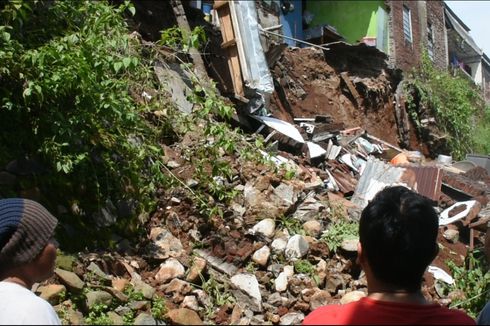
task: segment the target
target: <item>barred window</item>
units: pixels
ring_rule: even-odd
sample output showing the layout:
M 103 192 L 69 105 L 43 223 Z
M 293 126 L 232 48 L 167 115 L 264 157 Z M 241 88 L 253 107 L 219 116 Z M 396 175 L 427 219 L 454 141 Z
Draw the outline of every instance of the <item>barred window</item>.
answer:
M 403 27 L 405 40 L 411 43 L 412 43 L 412 31 L 411 16 L 411 12 L 409 8 L 404 5 L 403 8 Z
M 428 54 L 431 60 L 433 61 L 434 59 L 434 36 L 433 27 L 431 23 L 428 23 L 427 28 L 427 39 L 428 37 L 427 48 Z

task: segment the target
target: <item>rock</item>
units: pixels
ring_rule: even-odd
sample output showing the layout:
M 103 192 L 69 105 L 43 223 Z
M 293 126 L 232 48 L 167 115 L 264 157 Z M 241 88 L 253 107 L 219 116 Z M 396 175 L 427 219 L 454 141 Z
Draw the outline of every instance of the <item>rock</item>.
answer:
M 123 292 L 126 287 L 127 284 L 129 284 L 129 280 L 122 278 L 117 278 L 119 277 L 112 279 L 111 284 L 112 282 L 112 287 L 117 290 Z
M 324 306 L 330 303 L 332 299 L 330 293 L 327 291 L 323 290 L 319 290 L 312 295 L 310 299 L 310 310 L 314 310 L 322 306 Z
M 109 200 L 107 200 L 106 203 L 105 207 L 103 207 L 98 211 L 93 214 L 92 215 L 96 225 L 100 228 L 104 227 L 108 227 L 114 225 L 117 221 L 117 212 L 116 208 L 113 203 Z
M 341 249 L 349 253 L 356 253 L 357 251 L 359 240 L 360 239 L 356 238 L 354 239 L 347 239 L 343 240 L 340 247 L 341 247 Z
M 137 279 L 133 279 L 132 282 L 135 291 L 140 292 L 142 293 L 145 298 L 151 300 L 153 297 L 156 291 L 153 287 L 142 281 Z
M 200 310 L 199 309 L 199 305 L 196 297 L 191 295 L 185 297 L 180 306 L 182 308 L 186 308 L 196 311 Z
M 127 305 L 131 310 L 135 311 L 142 310 L 146 310 L 150 308 L 150 302 L 145 300 L 139 300 L 137 301 L 132 301 L 127 304 Z
M 212 305 L 211 299 L 210 299 L 208 294 L 204 291 L 200 289 L 195 289 L 197 290 L 192 291 L 192 294 L 195 294 L 197 297 L 198 302 L 202 305 L 206 307 L 208 307 Z
M 277 277 L 282 270 L 283 272 L 284 265 L 280 264 L 270 264 L 269 266 L 268 264 L 267 270 Z
M 109 293 L 119 301 L 124 303 L 128 301 L 128 296 L 121 291 L 119 291 L 111 287 L 103 287 L 102 289 Z
M 185 270 L 181 263 L 177 260 L 173 258 L 169 258 L 171 259 L 167 259 L 163 264 L 162 262 L 160 269 L 155 276 L 156 280 L 162 283 L 166 283 L 169 280 L 174 278 L 183 277 L 185 272 Z
M 281 272 L 275 280 L 274 282 L 275 286 L 275 290 L 278 292 L 283 292 L 287 290 L 288 282 L 288 276 L 285 272 Z
M 213 268 L 230 276 L 234 275 L 237 271 L 237 267 L 218 258 L 213 256 L 207 252 L 203 250 L 198 249 L 193 251 L 195 252 L 195 253 L 206 260 L 208 264 L 210 264 Z
M 66 300 L 63 304 L 56 305 L 58 306 L 53 307 L 59 316 L 63 316 L 63 321 L 69 325 L 86 325 L 83 315 L 80 311 L 75 310 L 72 308 L 72 304 L 70 300 Z
M 87 268 L 87 270 L 92 272 L 93 273 L 97 276 L 104 280 L 110 280 L 111 278 L 111 277 L 101 270 L 99 266 L 93 262 L 91 262 Z
M 345 288 L 346 283 L 342 276 L 339 274 L 331 274 L 327 277 L 325 289 L 331 293 L 331 294 L 335 294 L 336 293 L 338 288 L 340 287 Z
M 64 285 L 54 284 L 47 284 L 49 285 L 39 287 L 36 292 L 40 292 L 40 297 L 49 302 L 50 304 L 55 305 L 59 303 L 61 297 L 65 292 L 66 294 L 66 288 Z
M 305 222 L 309 220 L 313 219 L 317 216 L 319 212 L 323 211 L 326 207 L 318 201 L 312 197 L 307 197 L 296 210 L 292 217 L 301 221 Z
M 157 325 L 157 323 L 155 319 L 150 314 L 143 312 L 136 317 L 133 323 L 135 325 Z
M 274 189 L 274 194 L 276 195 L 288 204 L 290 205 L 294 204 L 297 200 L 297 195 L 294 190 L 294 187 L 290 185 L 287 185 L 283 183 L 280 184 L 280 185 L 275 188 Z
M 189 309 L 184 308 L 180 308 L 178 309 L 174 309 L 170 310 L 167 314 L 167 316 L 170 320 L 172 324 L 183 325 L 203 325 L 203 323 L 198 314 L 194 311 Z
M 444 233 L 443 235 L 445 239 L 447 239 L 449 242 L 454 243 L 458 242 L 459 238 L 459 231 L 454 229 L 447 229 Z
M 95 305 L 98 304 L 103 304 L 109 306 L 112 302 L 113 297 L 110 293 L 103 291 L 89 291 L 86 295 L 86 300 L 87 308 L 90 309 Z
M 150 238 L 152 242 L 147 246 L 147 253 L 151 258 L 156 259 L 166 259 L 170 257 L 174 258 L 179 257 L 183 254 L 184 250 L 180 240 L 173 236 L 171 232 L 163 228 L 159 227 L 151 228 L 150 234 Z
M 285 265 L 283 271 L 287 276 L 292 277 L 294 274 L 294 266 L 289 265 Z
M 193 179 L 189 179 L 186 181 L 186 185 L 190 188 L 192 188 L 196 187 L 199 183 L 199 182 Z
M 112 323 L 112 325 L 123 325 L 124 323 L 124 321 L 122 317 L 118 314 L 112 311 L 109 311 L 107 314 L 108 317 Z
M 234 275 L 231 279 L 232 284 L 243 292 L 252 299 L 253 306 L 252 304 L 251 310 L 255 308 L 258 312 L 262 310 L 262 300 L 261 293 L 259 288 L 259 284 L 255 276 L 250 274 L 241 273 L 241 274 Z
M 306 255 L 309 249 L 309 245 L 308 243 L 303 236 L 299 235 L 293 235 L 289 240 L 286 247 L 285 254 L 287 258 L 292 259 L 297 258 L 297 259 L 301 258 Z
M 173 169 L 177 168 L 181 166 L 181 164 L 176 161 L 172 160 L 168 161 L 166 165 L 170 168 Z
M 55 270 L 55 274 L 60 278 L 61 282 L 67 286 L 70 290 L 79 291 L 81 291 L 85 285 L 85 284 L 75 273 L 56 268 Z
M 185 295 L 191 292 L 192 291 L 192 287 L 191 286 L 188 282 L 178 279 L 174 279 L 165 287 L 164 292 L 167 293 L 177 293 Z
M 348 303 L 357 301 L 364 297 L 366 297 L 366 293 L 362 291 L 353 291 L 347 293 L 340 299 L 340 303 L 342 304 L 346 304 Z
M 294 312 L 292 313 L 288 313 L 284 315 L 280 318 L 280 325 L 297 325 L 301 324 L 301 323 L 305 317 L 306 316 L 302 313 Z
M 207 265 L 206 260 L 200 257 L 195 257 L 193 261 L 192 265 L 188 272 L 186 279 L 189 282 L 194 282 L 200 279 L 201 275 L 203 274 L 205 270 Z
M 267 303 L 275 307 L 283 306 L 287 304 L 288 300 L 287 298 L 281 296 L 280 293 L 276 292 L 272 294 L 271 294 L 267 300 Z
M 233 307 L 232 313 L 230 319 L 230 325 L 234 325 L 237 324 L 241 317 L 244 311 L 243 310 L 239 304 L 235 304 L 234 309 Z
M 268 238 L 270 238 L 274 235 L 275 229 L 275 222 L 273 219 L 267 218 L 263 220 L 262 220 L 258 223 L 252 228 L 252 233 L 255 235 L 260 234 Z
M 308 221 L 303 224 L 303 228 L 307 234 L 313 237 L 317 237 L 321 232 L 322 230 L 321 223 L 315 220 L 311 220 L 309 221 Z
M 287 239 L 283 238 L 276 238 L 278 239 L 274 239 L 271 245 L 272 251 L 275 253 L 283 253 L 286 248 L 287 244 Z
M 73 271 L 73 266 L 76 261 L 77 261 L 77 258 L 72 255 L 69 255 L 61 252 L 57 255 L 56 260 L 56 266 L 61 269 L 67 271 Z
M 271 252 L 268 246 L 263 246 L 263 247 L 259 249 L 253 254 L 252 259 L 252 260 L 260 266 L 266 266 Z

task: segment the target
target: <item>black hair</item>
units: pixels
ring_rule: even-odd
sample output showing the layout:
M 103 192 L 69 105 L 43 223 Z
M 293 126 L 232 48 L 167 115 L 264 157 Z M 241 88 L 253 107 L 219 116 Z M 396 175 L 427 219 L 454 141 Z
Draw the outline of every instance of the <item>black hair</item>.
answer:
M 428 199 L 402 186 L 396 186 L 386 188 L 378 193 L 366 207 L 361 214 L 359 230 L 360 240 L 363 252 L 375 277 L 379 280 L 407 291 L 414 292 L 420 289 L 423 273 L 437 253 L 438 216 Z

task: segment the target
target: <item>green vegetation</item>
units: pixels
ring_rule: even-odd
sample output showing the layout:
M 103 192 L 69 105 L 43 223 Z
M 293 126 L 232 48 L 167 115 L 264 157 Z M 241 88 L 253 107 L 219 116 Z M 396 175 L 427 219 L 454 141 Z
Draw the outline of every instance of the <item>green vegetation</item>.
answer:
M 95 304 L 90 310 L 88 315 L 89 316 L 85 318 L 85 323 L 92 325 L 112 325 L 112 320 L 108 317 L 107 312 L 109 307 L 107 305 L 101 304 Z
M 484 113 L 484 109 L 481 91 L 464 76 L 453 76 L 445 70 L 435 68 L 425 51 L 422 59 L 422 63 L 419 69 L 413 71 L 405 86 L 405 92 L 407 96 L 408 112 L 417 129 L 423 141 L 433 142 L 431 149 L 434 155 L 438 153 L 452 154 L 453 158 L 458 159 L 464 158 L 465 154 L 471 152 L 475 145 L 475 149 L 485 148 L 490 140 L 476 139 L 481 144 L 476 144 L 473 136 L 478 118 Z M 436 120 L 439 135 L 433 138 L 433 130 L 430 131 L 423 127 L 423 120 L 433 116 Z M 484 124 L 479 127 L 488 130 L 489 126 Z
M 302 225 L 301 221 L 297 219 L 292 216 L 280 216 L 278 220 L 279 224 L 279 228 L 282 228 L 287 229 L 290 235 L 300 234 L 301 235 L 305 235 L 305 232 Z
M 358 233 L 359 225 L 357 222 L 352 222 L 344 220 L 339 219 L 329 224 L 327 228 L 323 233 L 321 239 L 326 242 L 329 248 L 334 253 L 344 240 L 356 238 L 358 237 Z
M 471 317 L 476 318 L 476 317 L 484 306 L 490 299 L 490 273 L 483 254 L 479 251 L 476 250 L 468 255 L 466 259 L 465 266 L 458 266 L 452 261 L 446 261 L 451 270 L 451 273 L 455 281 L 453 285 L 449 287 L 449 290 L 457 290 L 464 294 L 464 298 L 458 298 L 453 301 L 450 307 L 453 308 L 463 308 Z
M 136 12 L 128 0 L 121 6 L 111 6 L 107 1 L 44 1 L 27 0 L 8 2 L 0 6 L 0 156 L 0 166 L 22 157 L 34 159 L 45 167 L 44 173 L 23 179 L 21 190 L 39 189 L 43 196 L 42 201 L 52 212 L 60 205 L 68 209 L 57 217 L 69 224 L 72 234 L 77 234 L 77 241 L 66 234 L 58 235 L 65 250 L 76 250 L 87 245 L 115 244 L 110 241 L 110 233 L 105 227 L 110 226 L 112 231 L 128 238 L 140 231 L 137 215 L 154 210 L 157 190 L 178 185 L 187 189 L 195 202 L 196 209 L 206 218 L 222 217 L 224 206 L 238 194 L 232 184 L 234 159 L 264 161 L 255 145 L 263 143 L 259 137 L 254 145 L 245 140 L 241 132 L 230 128 L 226 122 L 233 114 L 234 108 L 219 96 L 214 83 L 200 81 L 193 73 L 189 64 L 181 61 L 181 65 L 191 77 L 194 88 L 188 98 L 194 105 L 195 111 L 188 115 L 181 114 L 169 100 L 170 96 L 154 75 L 153 67 L 160 55 L 157 46 L 142 45 L 137 36 L 129 32 L 123 16 Z M 161 145 L 173 143 L 189 132 L 197 133 L 199 140 L 182 155 L 193 168 L 193 179 L 198 180 L 198 188 L 191 190 L 162 163 L 163 151 Z M 206 40 L 203 28 L 196 28 L 188 35 L 176 27 L 162 32 L 161 44 L 186 52 L 192 47 L 200 47 Z M 116 216 L 117 220 L 94 230 L 94 220 L 108 212 Z M 127 203 L 130 213 L 117 217 L 117 203 Z M 0 188 L 0 196 L 16 196 L 12 189 Z M 144 92 L 152 94 L 151 98 L 143 97 Z
M 153 317 L 158 320 L 162 320 L 167 312 L 168 310 L 166 306 L 165 300 L 162 296 L 155 295 L 152 300 L 151 311 Z
M 490 106 L 486 106 L 484 112 L 481 117 L 477 117 L 477 121 L 476 128 L 472 134 L 473 150 L 474 153 L 490 155 Z

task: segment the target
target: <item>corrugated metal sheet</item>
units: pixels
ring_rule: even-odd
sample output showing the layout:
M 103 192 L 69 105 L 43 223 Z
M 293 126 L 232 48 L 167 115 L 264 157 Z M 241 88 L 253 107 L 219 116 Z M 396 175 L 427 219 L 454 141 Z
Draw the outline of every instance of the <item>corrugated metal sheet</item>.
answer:
M 435 201 L 439 200 L 441 193 L 442 178 L 443 174 L 441 169 L 436 166 L 402 166 L 415 173 L 416 181 L 416 186 L 415 190 L 420 194 L 426 197 Z
M 406 170 L 405 168 L 391 165 L 370 156 L 367 161 L 366 166 L 360 178 L 351 201 L 362 209 L 367 205 L 368 201 L 372 199 L 377 192 L 388 186 L 395 184 L 402 184 L 401 180 Z

